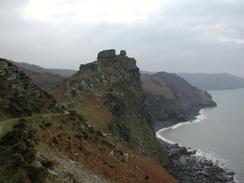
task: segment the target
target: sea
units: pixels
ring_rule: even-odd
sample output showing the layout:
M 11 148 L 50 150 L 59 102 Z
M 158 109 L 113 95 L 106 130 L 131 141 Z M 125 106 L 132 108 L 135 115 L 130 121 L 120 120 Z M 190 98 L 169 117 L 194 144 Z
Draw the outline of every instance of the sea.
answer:
M 178 124 L 174 126 L 157 131 L 156 136 L 171 143 L 177 143 L 183 146 L 190 147 L 197 150 L 197 155 L 206 157 L 213 160 L 216 163 L 230 170 L 235 171 L 237 180 L 241 183 L 244 183 L 244 89 L 234 89 L 236 90 L 213 91 L 209 91 L 218 106 L 215 108 L 209 108 L 201 110 L 195 120 Z

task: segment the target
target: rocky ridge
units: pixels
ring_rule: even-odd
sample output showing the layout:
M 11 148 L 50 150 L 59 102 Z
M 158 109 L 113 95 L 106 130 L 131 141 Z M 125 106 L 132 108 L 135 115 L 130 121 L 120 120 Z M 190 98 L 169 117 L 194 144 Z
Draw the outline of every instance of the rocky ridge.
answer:
M 160 182 L 164 182 L 175 183 L 176 181 L 165 169 L 150 158 L 143 155 L 158 155 L 161 151 L 160 145 L 156 140 L 152 128 L 141 112 L 125 105 L 131 105 L 130 100 L 124 103 L 116 98 L 120 93 L 127 91 L 116 89 L 116 82 L 107 85 L 98 83 L 89 88 L 85 93 L 78 93 L 81 95 L 69 95 L 73 102 L 84 104 L 93 108 L 76 108 L 80 113 L 71 110 L 72 106 L 67 105 L 64 111 L 57 110 L 55 100 L 49 95 L 40 89 L 26 76 L 8 61 L 3 60 L 0 68 L 1 78 L 1 83 L 4 83 L 4 95 L 1 95 L 0 100 L 9 99 L 15 104 L 19 102 L 19 95 L 24 102 L 20 108 L 26 109 L 25 105 L 37 107 L 41 110 L 24 111 L 20 111 L 19 115 L 9 115 L 7 119 L 1 120 L 1 127 L 3 127 L 0 140 L 0 182 L 7 183 L 25 182 L 32 183 L 63 183 L 74 182 L 78 183 L 85 182 L 111 182 L 126 183 L 145 182 L 149 183 Z M 100 103 L 110 111 L 112 117 L 106 126 L 108 131 L 104 128 L 98 128 L 100 120 L 94 121 L 89 121 L 95 118 L 86 118 L 90 113 L 89 109 L 93 109 L 90 115 L 97 117 L 96 110 L 103 110 L 99 105 Z M 126 131 L 124 126 L 113 130 L 122 134 L 114 136 L 109 124 L 118 120 L 130 119 L 137 120 L 130 122 L 127 128 L 132 130 L 136 138 Z M 138 79 L 137 68 L 132 66 L 130 75 L 127 68 L 124 64 L 118 63 L 119 67 L 124 66 L 124 76 L 119 78 L 120 88 L 125 76 L 130 83 L 136 82 L 140 87 L 138 80 L 130 81 L 136 75 Z M 144 143 L 146 139 L 150 144 L 151 149 L 138 149 L 134 147 L 132 142 L 137 143 Z M 134 104 L 138 104 L 139 111 L 143 109 L 143 98 L 138 98 L 139 103 L 131 101 Z M 124 84 L 123 88 L 128 86 L 133 88 L 127 89 L 132 93 L 137 92 L 137 88 Z M 101 71 L 107 74 L 113 72 L 115 67 L 111 66 L 108 71 Z M 13 88 L 17 88 L 18 95 L 12 95 Z M 161 162 L 160 156 L 156 156 L 155 159 Z M 6 111 L 1 111 L 3 115 L 8 114 Z M 133 125 L 134 121 L 138 125 L 140 123 L 139 127 Z M 133 149 L 127 146 L 130 142 Z M 141 136 L 143 134 L 147 135 L 145 139 Z M 121 111 L 123 116 L 127 118 L 120 117 Z M 108 85 L 110 90 L 105 90 Z M 126 57 L 123 53 L 120 57 Z M 85 117 L 81 114 L 88 114 Z M 91 70 L 86 70 L 89 74 Z M 115 87 L 112 91 L 110 87 Z M 93 126 L 94 122 L 98 124 Z M 118 77 L 114 80 L 118 81 Z M 131 139 L 136 140 L 131 142 Z
M 18 71 L 17 67 L 8 61 L 4 59 L 0 59 L 0 118 L 17 117 L 31 115 L 35 113 L 45 113 L 59 111 L 56 103 L 53 97 L 52 97 L 47 93 L 38 88 L 23 72 Z
M 97 61 L 80 66 L 80 70 L 68 80 L 56 88 L 52 93 L 60 103 L 85 115 L 91 121 L 95 121 L 94 125 L 99 127 L 108 133 L 110 133 L 116 138 L 118 142 L 126 143 L 130 147 L 137 150 L 139 153 L 151 156 L 163 164 L 166 158 L 162 148 L 158 142 L 153 131 L 153 125 L 149 114 L 146 110 L 144 104 L 145 95 L 141 86 L 139 69 L 136 66 L 136 60 L 127 56 L 125 51 L 122 50 L 118 56 L 114 50 L 105 50 L 98 53 Z M 98 116 L 101 115 L 100 119 L 94 120 L 94 115 L 87 111 L 85 113 L 82 109 L 85 107 L 88 111 L 88 107 L 93 109 L 90 110 L 96 111 Z M 97 107 L 94 110 L 94 105 L 90 104 L 95 100 L 100 102 L 96 102 Z

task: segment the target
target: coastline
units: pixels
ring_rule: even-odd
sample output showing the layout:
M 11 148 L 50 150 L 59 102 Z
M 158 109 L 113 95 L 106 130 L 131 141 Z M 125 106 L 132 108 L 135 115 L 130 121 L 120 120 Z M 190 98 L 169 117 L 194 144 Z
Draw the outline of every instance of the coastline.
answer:
M 157 138 L 160 139 L 161 144 L 167 149 L 168 155 L 168 159 L 167 168 L 172 175 L 176 178 L 182 183 L 210 183 L 214 182 L 231 183 L 238 183 L 235 177 L 235 173 L 219 159 L 214 156 L 210 154 L 204 153 L 200 150 L 195 150 L 182 146 L 163 137 L 161 133 L 167 130 L 173 130 L 179 127 L 184 125 L 188 125 L 198 123 L 207 118 L 204 114 L 205 109 L 201 109 L 198 114 L 193 120 L 188 121 L 184 122 L 180 122 L 171 126 L 159 129 L 156 133 Z
M 193 119 L 185 122 L 179 122 L 171 126 L 162 128 L 160 130 L 156 131 L 156 137 L 171 144 L 175 144 L 175 142 L 173 142 L 165 138 L 161 135 L 159 134 L 162 133 L 164 131 L 169 130 L 173 130 L 181 126 L 189 125 L 193 124 L 198 123 L 207 118 L 208 117 L 204 115 L 204 111 L 208 108 L 204 109 L 200 109 L 198 113 L 198 115 L 194 116 Z

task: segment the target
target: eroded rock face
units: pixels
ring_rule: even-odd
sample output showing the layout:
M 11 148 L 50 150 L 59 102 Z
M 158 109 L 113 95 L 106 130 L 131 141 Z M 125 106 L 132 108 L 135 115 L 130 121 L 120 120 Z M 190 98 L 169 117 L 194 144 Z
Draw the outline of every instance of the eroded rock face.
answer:
M 123 57 L 126 57 L 127 55 L 127 54 L 125 50 L 121 50 L 119 55 Z
M 104 50 L 98 53 L 97 60 L 106 59 L 112 58 L 116 57 L 116 50 L 112 49 L 108 50 Z
M 60 87 L 65 88 L 63 94 L 58 100 L 66 100 L 63 102 L 70 106 L 83 100 L 88 94 L 90 98 L 100 98 L 96 100 L 106 100 L 101 108 L 106 108 L 106 109 L 111 117 L 107 123 L 106 127 L 112 135 L 118 139 L 118 140 L 128 144 L 128 146 L 136 150 L 142 154 L 148 155 L 162 163 L 164 162 L 165 158 L 162 148 L 158 142 L 153 131 L 151 118 L 144 105 L 145 96 L 141 84 L 139 68 L 136 65 L 136 59 L 126 56 L 126 51 L 122 50 L 118 56 L 114 50 L 104 50 L 98 54 L 98 60 L 92 63 L 81 65 L 80 71 L 67 81 Z M 61 90 L 57 88 L 53 95 Z M 90 102 L 86 100 L 86 104 Z
M 167 149 L 169 155 L 168 159 L 167 168 L 177 179 L 179 182 L 184 183 L 235 183 L 234 178 L 234 172 L 225 169 L 220 166 L 219 165 L 204 157 L 195 155 L 197 151 L 184 147 L 182 147 L 177 144 L 171 144 L 164 142 L 162 142 Z

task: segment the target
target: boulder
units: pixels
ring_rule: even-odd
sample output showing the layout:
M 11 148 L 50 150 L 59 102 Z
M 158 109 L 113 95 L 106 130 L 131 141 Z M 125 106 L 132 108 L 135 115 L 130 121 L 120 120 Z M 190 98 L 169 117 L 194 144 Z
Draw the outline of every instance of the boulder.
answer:
M 104 50 L 98 53 L 97 60 L 107 59 L 116 57 L 116 50 L 115 49 L 112 49 L 108 50 Z
M 127 54 L 125 50 L 121 50 L 119 55 L 123 57 L 126 57 L 127 55 Z

